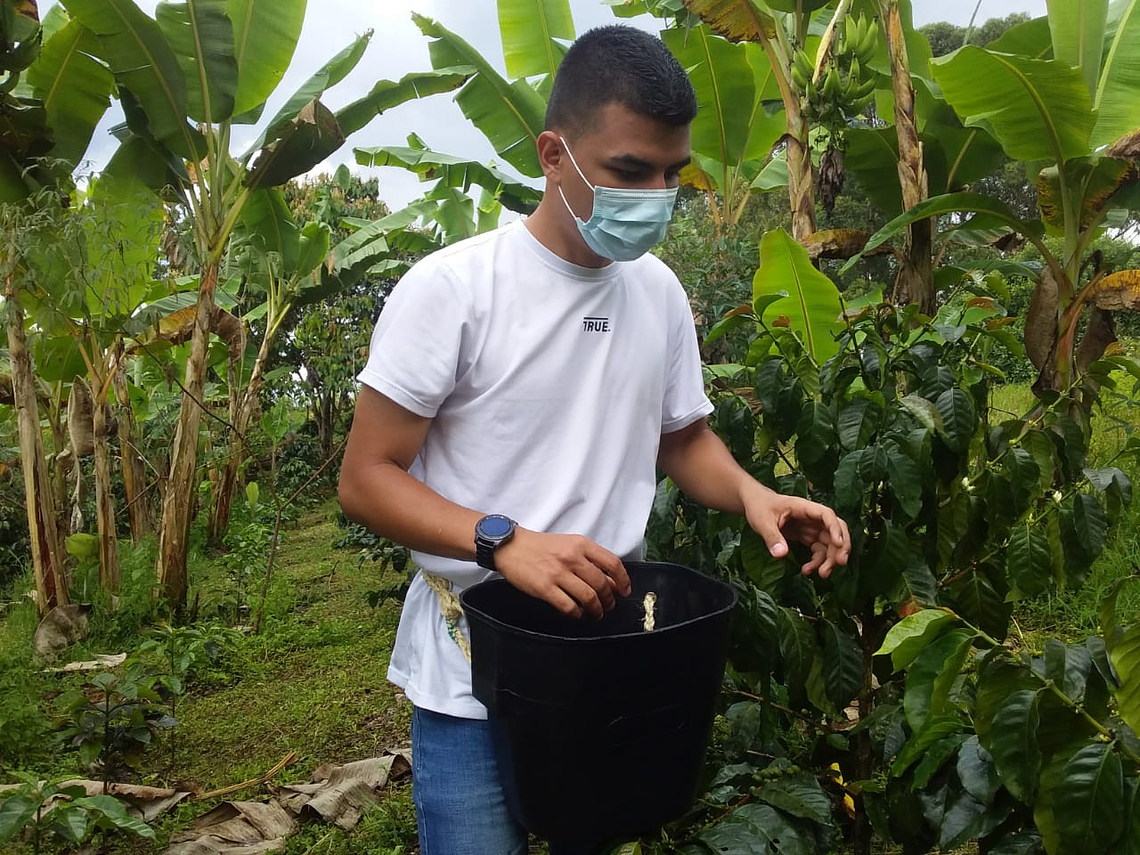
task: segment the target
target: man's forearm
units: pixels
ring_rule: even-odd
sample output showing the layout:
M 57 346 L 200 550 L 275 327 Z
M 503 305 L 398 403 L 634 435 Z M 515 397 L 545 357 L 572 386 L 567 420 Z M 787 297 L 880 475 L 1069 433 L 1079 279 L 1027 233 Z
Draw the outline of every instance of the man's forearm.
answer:
M 444 498 L 395 464 L 376 463 L 350 471 L 342 471 L 339 490 L 340 503 L 347 516 L 381 536 L 414 550 L 456 559 L 473 560 L 475 556 L 474 527 L 484 513 L 459 505 Z
M 687 496 L 708 508 L 742 515 L 745 509 L 744 496 L 748 490 L 768 490 L 758 483 L 738 464 L 717 434 L 703 422 L 673 434 L 663 435 L 658 460 L 659 466 Z

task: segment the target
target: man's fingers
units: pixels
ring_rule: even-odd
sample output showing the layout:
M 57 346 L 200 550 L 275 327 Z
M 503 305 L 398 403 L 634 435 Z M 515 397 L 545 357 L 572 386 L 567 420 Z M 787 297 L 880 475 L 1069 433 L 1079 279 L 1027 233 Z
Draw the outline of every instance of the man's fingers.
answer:
M 585 557 L 604 574 L 613 580 L 617 593 L 627 597 L 631 591 L 631 584 L 628 573 L 618 556 L 589 540 L 585 554 Z
M 596 620 L 601 619 L 605 611 L 603 605 L 595 588 L 578 576 L 573 574 L 567 574 L 558 581 L 558 586 L 577 603 L 584 615 Z
M 780 527 L 780 520 L 774 517 L 766 515 L 753 524 L 753 528 L 765 542 L 771 555 L 776 558 L 782 558 L 788 554 L 788 547 Z

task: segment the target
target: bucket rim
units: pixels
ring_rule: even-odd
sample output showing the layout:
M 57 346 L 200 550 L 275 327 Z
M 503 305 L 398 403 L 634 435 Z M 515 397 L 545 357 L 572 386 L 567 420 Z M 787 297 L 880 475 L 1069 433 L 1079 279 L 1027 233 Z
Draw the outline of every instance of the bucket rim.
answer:
M 588 645 L 612 642 L 616 639 L 652 638 L 682 630 L 703 621 L 730 613 L 736 608 L 739 600 L 739 593 L 733 585 L 694 568 L 674 562 L 658 561 L 625 561 L 624 565 L 666 567 L 678 568 L 724 588 L 729 595 L 726 605 L 706 614 L 648 632 L 643 630 L 602 636 L 586 637 L 577 637 L 527 630 L 507 623 L 481 609 L 469 606 L 467 599 L 468 592 L 482 587 L 502 584 L 511 585 L 510 581 L 499 575 L 475 584 L 460 592 L 460 599 L 465 615 L 475 614 L 481 620 L 499 630 L 518 636 L 566 644 Z

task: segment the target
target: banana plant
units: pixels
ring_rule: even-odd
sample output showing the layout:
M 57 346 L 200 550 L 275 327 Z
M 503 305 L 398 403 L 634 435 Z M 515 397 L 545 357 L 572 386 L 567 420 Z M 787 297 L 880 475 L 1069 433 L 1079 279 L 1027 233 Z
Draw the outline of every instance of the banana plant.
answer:
M 968 46 L 931 63 L 934 78 L 966 128 L 977 128 L 993 137 L 1010 158 L 1030 164 L 1037 172 L 1039 219 L 1024 221 L 995 199 L 968 193 L 951 193 L 930 198 L 891 221 L 866 245 L 869 251 L 915 222 L 939 215 L 972 216 L 971 224 L 980 228 L 998 226 L 1018 233 L 1035 245 L 1044 259 L 1026 324 L 1026 350 L 1040 374 L 1034 388 L 1039 394 L 1076 393 L 1082 371 L 1102 357 L 1115 339 L 1112 310 L 1135 307 L 1133 301 L 1121 297 L 1140 273 L 1106 271 L 1088 249 L 1116 211 L 1140 210 L 1140 100 L 1124 95 L 1140 86 L 1140 1 L 1079 3 L 1075 0 L 1051 0 L 1047 26 L 1024 27 L 988 49 Z M 1045 241 L 1048 234 L 1060 239 L 1059 252 Z
M 345 77 L 357 65 L 371 34 L 364 35 L 309 80 L 268 123 L 256 149 L 237 155 L 230 152 L 235 127 L 257 122 L 292 59 L 306 11 L 306 0 L 190 0 L 159 3 L 154 19 L 143 13 L 132 0 L 64 0 L 66 11 L 94 38 L 90 53 L 110 72 L 127 119 L 118 130 L 122 143 L 107 169 L 112 175 L 133 172 L 158 189 L 167 188 L 190 217 L 199 269 L 195 323 L 183 386 L 183 403 L 171 454 L 170 473 L 162 511 L 157 575 L 165 596 L 177 607 L 184 601 L 187 587 L 186 560 L 192 505 L 185 498 L 193 492 L 206 368 L 220 270 L 234 229 L 254 195 L 310 170 L 341 147 L 348 136 L 391 107 L 408 100 L 457 88 L 469 78 L 469 68 L 452 68 L 407 76 L 399 81 L 380 81 L 366 96 L 334 113 L 321 101 L 325 91 Z

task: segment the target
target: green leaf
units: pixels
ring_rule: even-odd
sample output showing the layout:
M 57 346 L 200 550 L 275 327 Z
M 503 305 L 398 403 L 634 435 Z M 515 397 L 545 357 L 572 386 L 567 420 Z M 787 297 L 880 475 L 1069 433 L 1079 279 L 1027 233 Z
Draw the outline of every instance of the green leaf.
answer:
M 261 107 L 276 89 L 291 63 L 304 22 L 307 0 L 228 0 L 228 12 L 233 25 L 235 52 L 238 69 L 238 86 L 235 98 L 234 115 L 241 116 Z M 315 96 L 302 102 L 299 107 L 314 100 Z
M 815 635 L 810 624 L 793 609 L 781 607 L 778 620 L 779 630 L 779 647 L 789 692 L 797 700 L 802 699 L 806 681 L 818 653 Z
M 992 721 L 991 752 L 999 777 L 1013 795 L 1026 804 L 1032 804 L 1042 763 L 1041 751 L 1037 741 L 1037 731 L 1040 721 L 1038 705 L 1040 695 L 1039 690 L 1021 690 L 1011 693 L 998 710 Z
M 1086 646 L 1077 644 L 1068 645 L 1057 639 L 1049 639 L 1046 643 L 1044 652 L 1045 666 L 1045 673 L 1067 697 L 1079 703 L 1084 700 L 1089 675 L 1093 665 L 1092 654 Z
M 232 117 L 238 83 L 238 66 L 235 54 L 233 25 L 228 15 L 227 0 L 184 0 L 184 2 L 160 2 L 156 9 L 157 22 L 171 48 L 177 56 L 188 85 L 188 113 L 195 121 L 213 124 L 222 122 Z
M 914 731 L 921 731 L 930 719 L 944 715 L 949 712 L 949 692 L 969 653 L 975 636 L 967 629 L 955 629 L 939 637 L 920 653 L 907 672 L 905 693 L 903 703 L 908 723 Z
M 101 57 L 107 62 L 117 81 L 137 98 L 146 114 L 152 135 L 184 158 L 197 159 L 205 155 L 202 137 L 187 124 L 188 107 L 186 81 L 176 56 L 155 21 L 143 14 L 131 0 L 67 0 L 64 4 L 71 15 L 99 37 Z
M 1097 83 L 1093 106 L 1097 113 L 1097 121 L 1089 145 L 1096 148 L 1112 142 L 1140 126 L 1140 101 L 1134 95 L 1140 88 L 1140 0 L 1119 0 L 1112 5 L 1109 13 L 1111 38 L 1107 45 L 1104 64 Z
M 736 167 L 743 161 L 751 130 L 751 109 L 757 97 L 753 72 L 749 63 L 745 44 L 735 44 L 715 34 L 705 24 L 690 28 L 665 30 L 661 35 L 662 40 L 686 70 L 693 84 L 700 107 L 691 128 L 692 152 L 710 157 L 724 168 Z M 718 176 L 718 186 L 723 185 L 723 176 Z
M 877 402 L 865 397 L 857 397 L 842 406 L 836 420 L 837 435 L 844 448 L 851 450 L 859 450 L 867 446 L 875 432 L 882 424 L 884 413 L 883 409 Z
M 963 743 L 958 756 L 956 770 L 964 788 L 976 799 L 984 804 L 992 804 L 1001 785 L 992 756 L 981 745 L 977 735 L 973 735 Z
M 912 553 L 911 561 L 905 567 L 900 581 L 903 594 L 903 601 L 911 601 L 923 607 L 929 607 L 937 605 L 939 600 L 937 581 L 927 564 Z
M 305 106 L 322 97 L 327 90 L 342 81 L 360 62 L 370 42 L 372 33 L 369 31 L 355 39 L 352 43 L 335 56 L 313 75 L 288 99 L 284 105 L 265 126 L 265 129 L 254 143 L 242 154 L 241 160 L 246 161 L 263 146 L 270 133 L 294 119 Z
M 98 795 L 79 799 L 74 802 L 76 806 L 100 813 L 114 827 L 127 831 L 148 839 L 155 839 L 155 831 L 145 823 L 129 814 L 125 806 L 117 799 L 108 795 Z
M 346 137 L 362 129 L 375 118 L 390 109 L 413 100 L 456 90 L 469 80 L 471 68 L 460 68 L 407 74 L 398 81 L 381 80 L 375 84 L 369 94 L 337 112 L 337 119 Z
M 51 813 L 51 827 L 54 832 L 68 841 L 76 845 L 80 844 L 87 835 L 90 823 L 89 816 L 86 810 L 81 806 L 74 803 L 57 806 Z
M 98 554 L 99 538 L 95 535 L 79 532 L 66 537 L 65 547 L 68 554 L 82 561 L 91 559 Z
M 1053 578 L 1053 560 L 1048 537 L 1040 527 L 1028 520 L 1023 520 L 1012 528 L 1006 555 L 1007 565 L 1007 572 L 1014 583 L 1022 593 L 1031 596 L 1041 593 L 1048 588 Z
M 977 423 L 976 411 L 970 398 L 962 389 L 955 387 L 940 394 L 935 403 L 943 424 L 942 437 L 950 448 L 959 452 L 965 452 L 970 445 Z
M 917 519 L 922 508 L 922 476 L 917 464 L 892 442 L 887 447 L 887 483 L 904 514 L 911 519 Z
M 507 74 L 512 78 L 532 77 L 545 74 L 554 75 L 561 61 L 563 50 L 555 40 L 572 41 L 575 37 L 574 21 L 568 0 L 498 0 L 498 17 Z
M 1118 711 L 1121 717 L 1135 733 L 1140 733 L 1140 622 L 1128 630 L 1111 649 L 1111 661 L 1118 675 L 1121 684 L 1115 695 Z
M 968 738 L 965 732 L 955 732 L 948 736 L 938 740 L 925 749 L 919 762 L 914 771 L 914 782 L 916 789 L 925 789 L 929 784 L 931 779 L 946 763 L 953 756 L 958 752 L 959 748 Z
M 837 710 L 843 710 L 858 693 L 863 684 L 863 654 L 857 638 L 846 632 L 830 621 L 823 621 L 821 630 L 823 635 L 823 647 L 821 663 L 826 695 Z
M 899 403 L 927 429 L 933 432 L 943 429 L 940 415 L 937 408 L 933 402 L 917 394 L 909 394 L 899 400 Z
M 341 147 L 344 142 L 344 136 L 332 112 L 317 99 L 301 110 L 293 120 L 276 128 L 270 135 L 268 143 L 264 146 L 245 179 L 246 186 L 255 189 L 279 186 L 315 167 Z
M 6 797 L 0 803 L 0 842 L 7 842 L 13 839 L 35 816 L 40 803 L 29 795 L 17 793 Z
M 913 764 L 923 758 L 933 745 L 962 732 L 965 726 L 962 720 L 955 716 L 943 716 L 930 719 L 922 729 L 912 734 L 891 765 L 890 774 L 896 777 L 901 776 Z
M 791 821 L 778 811 L 766 804 L 749 803 L 735 810 L 723 821 L 703 831 L 697 838 L 718 855 L 771 855 L 777 851 L 781 855 L 812 855 L 815 847 L 802 837 Z
M 114 86 L 114 77 L 105 65 L 93 58 L 99 51 L 99 45 L 93 33 L 76 20 L 70 20 L 43 44 L 39 55 L 27 72 L 27 79 L 36 98 L 42 101 L 55 141 L 51 156 L 65 160 L 74 166 L 79 164 L 87 150 L 96 127 L 108 109 Z
M 841 275 L 847 272 L 863 255 L 877 248 L 915 222 L 952 213 L 965 213 L 984 214 L 1021 234 L 1036 235 L 1042 231 L 1040 224 L 1022 220 L 1003 202 L 995 198 L 973 193 L 962 192 L 933 197 L 922 202 L 890 221 L 871 237 L 861 252 L 849 260 L 839 271 Z
M 323 264 L 327 261 L 330 251 L 331 229 L 326 223 L 309 222 L 301 229 L 298 258 L 296 268 L 292 272 L 294 276 L 309 277 Z
M 932 61 L 933 73 L 946 99 L 968 127 L 982 127 L 996 138 L 1009 157 L 1016 160 L 1061 162 L 1088 154 L 1090 137 L 1096 120 L 1091 97 L 1081 71 L 1057 60 L 1039 60 L 1005 54 L 996 54 L 974 46 L 966 46 L 946 57 Z
M 947 609 L 922 609 L 903 619 L 891 627 L 876 655 L 891 655 L 893 670 L 897 672 L 908 667 L 930 644 L 942 631 L 945 627 L 957 621 L 956 616 Z
M 1058 830 L 1062 839 L 1072 851 L 1092 853 L 1102 851 L 1117 838 L 1123 829 L 1124 796 L 1122 763 L 1112 745 L 1095 742 L 1083 747 L 1072 756 L 1065 765 L 1063 774 L 1055 792 L 1053 808 Z
M 421 148 L 390 146 L 354 149 L 357 163 L 364 166 L 391 166 L 403 168 L 421 176 L 422 180 L 436 180 L 446 187 L 461 189 L 465 193 L 477 185 L 494 193 L 506 207 L 519 213 L 528 213 L 534 210 L 541 198 L 541 193 L 516 181 L 498 169 L 459 157 Z
M 234 231 L 234 246 L 243 265 L 249 272 L 261 272 L 267 256 L 271 254 L 276 256 L 275 273 L 279 278 L 290 278 L 298 266 L 300 233 L 281 189 L 274 187 L 252 192 Z M 242 253 L 247 247 L 251 252 L 247 259 Z
M 947 592 L 952 597 L 955 610 L 965 619 L 999 640 L 1004 638 L 1007 633 L 1011 610 L 1009 604 L 1005 603 L 1003 597 L 997 593 L 992 584 L 980 570 L 974 569 L 950 587 Z
M 1072 499 L 1072 523 L 1078 540 L 1090 559 L 1098 556 L 1103 549 L 1107 538 L 1107 519 L 1103 509 L 1095 497 L 1086 493 L 1076 493 Z
M 789 297 L 770 305 L 759 314 L 769 329 L 780 316 L 789 318 L 791 329 L 799 336 L 812 360 L 819 366 L 838 351 L 837 335 L 843 328 L 840 319 L 842 308 L 838 290 L 832 281 L 812 265 L 805 249 L 781 228 L 766 233 L 761 241 L 760 254 L 761 264 L 753 280 L 753 303 L 766 296 L 781 291 L 788 291 Z
M 831 824 L 831 800 L 814 777 L 805 773 L 801 773 L 765 783 L 756 794 L 758 799 L 790 815 L 825 825 Z
M 1090 96 L 1095 94 L 1101 69 L 1101 60 L 1105 45 L 1105 35 L 1108 16 L 1108 0 L 1047 0 L 1049 22 L 1055 59 L 1082 71 Z
M 425 36 L 433 39 L 429 46 L 433 68 L 440 70 L 464 66 L 473 66 L 477 73 L 462 89 L 456 99 L 466 117 L 485 135 L 499 155 L 526 177 L 539 178 L 543 173 L 537 157 L 536 138 L 545 129 L 545 103 L 536 90 L 525 80 L 520 79 L 510 83 L 497 73 L 487 60 L 467 42 L 430 18 L 414 13 L 412 18 Z

